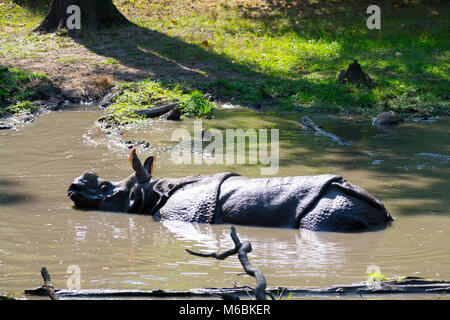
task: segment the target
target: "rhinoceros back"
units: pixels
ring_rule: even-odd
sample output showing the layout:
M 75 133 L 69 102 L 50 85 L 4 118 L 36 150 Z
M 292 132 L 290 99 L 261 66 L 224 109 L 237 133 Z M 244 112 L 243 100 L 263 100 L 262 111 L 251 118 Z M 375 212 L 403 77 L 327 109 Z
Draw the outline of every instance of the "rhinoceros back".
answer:
M 220 204 L 220 216 L 224 222 L 242 224 L 296 228 L 318 231 L 354 231 L 372 229 L 384 226 L 392 219 L 382 203 L 362 188 L 349 183 L 342 178 L 342 176 L 328 175 L 275 178 L 253 178 L 233 177 L 225 181 L 221 187 L 219 200 Z
M 326 192 L 299 221 L 299 228 L 316 231 L 345 232 L 374 230 L 383 228 L 393 220 L 391 216 L 380 202 L 361 188 L 352 185 L 345 181 L 342 183 L 332 183 L 328 188 Z
M 349 183 L 339 176 L 327 174 L 323 175 L 273 178 L 246 178 L 233 173 L 222 173 L 209 176 L 201 176 L 189 179 L 189 184 L 182 183 L 175 191 L 166 193 L 166 200 L 155 216 L 163 220 L 174 220 L 203 223 L 231 223 L 241 225 L 253 225 L 307 229 L 315 231 L 355 231 L 372 229 L 386 225 L 392 219 L 382 203 L 363 189 Z
M 193 183 L 187 184 L 179 189 L 168 197 L 168 199 L 155 215 L 162 220 L 173 220 L 203 223 L 214 223 L 215 221 L 217 199 L 221 184 L 229 177 L 239 175 L 235 173 L 222 173 L 213 175 L 200 177 L 202 178 L 197 180 Z
M 303 176 L 272 178 L 255 178 L 233 177 L 226 180 L 221 187 L 219 200 L 221 212 L 217 219 L 221 218 L 225 222 L 239 224 L 243 224 L 297 228 L 300 220 L 325 192 L 331 183 L 344 180 L 339 176 L 327 174 L 315 176 Z

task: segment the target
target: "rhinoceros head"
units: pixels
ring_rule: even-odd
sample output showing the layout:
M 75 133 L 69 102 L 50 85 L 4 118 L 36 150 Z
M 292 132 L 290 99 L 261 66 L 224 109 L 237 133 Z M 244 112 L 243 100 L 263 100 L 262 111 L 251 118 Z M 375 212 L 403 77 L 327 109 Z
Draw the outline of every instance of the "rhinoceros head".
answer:
M 151 171 L 155 160 L 155 156 L 149 156 L 142 165 L 136 154 L 135 147 L 131 151 L 129 159 L 135 172 L 123 180 L 116 182 L 112 182 L 101 178 L 94 172 L 89 171 L 84 173 L 79 177 L 73 180 L 68 190 L 68 197 L 73 201 L 76 208 L 112 211 L 131 212 L 140 212 L 144 203 L 149 204 L 153 198 L 152 179 Z

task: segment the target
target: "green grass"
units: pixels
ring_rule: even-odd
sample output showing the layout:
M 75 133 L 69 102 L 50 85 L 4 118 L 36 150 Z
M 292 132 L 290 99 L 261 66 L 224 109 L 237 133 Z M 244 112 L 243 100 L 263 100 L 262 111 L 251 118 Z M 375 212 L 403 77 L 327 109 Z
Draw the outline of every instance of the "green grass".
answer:
M 193 10 L 186 6 L 186 1 L 156 1 L 144 8 L 144 1 L 115 1 L 127 12 L 133 12 L 127 16 L 139 25 L 195 45 L 211 55 L 221 57 L 225 62 L 215 68 L 237 71 L 258 79 L 252 82 L 223 79 L 215 80 L 206 86 L 249 106 L 262 100 L 259 87 L 263 84 L 267 93 L 278 99 L 278 105 L 293 109 L 309 109 L 313 111 L 371 113 L 388 110 L 449 115 L 449 43 L 448 39 L 449 13 L 445 6 L 433 6 L 425 3 L 416 5 L 403 5 L 402 1 L 395 2 L 382 1 L 382 30 L 367 30 L 365 6 L 353 1 L 339 1 L 322 3 L 322 13 L 308 11 L 309 7 L 295 8 L 278 8 L 247 10 L 245 5 L 234 7 L 224 1 L 216 1 L 217 5 L 208 10 Z M 377 83 L 375 88 L 360 88 L 351 84 L 338 85 L 336 80 L 340 70 L 344 69 L 356 58 Z M 178 51 L 169 46 L 160 50 L 174 60 L 197 61 L 201 56 Z M 135 10 L 130 9 L 130 3 L 135 4 Z
M 0 66 L 0 113 L 6 112 L 13 113 L 28 112 L 32 113 L 37 111 L 37 107 L 30 101 L 39 94 L 41 90 L 47 89 L 51 84 L 47 76 L 42 74 L 25 71 L 14 68 L 7 68 Z
M 276 5 L 260 0 L 248 1 L 202 0 L 195 1 L 145 0 L 113 0 L 119 10 L 140 27 L 144 36 L 122 35 L 120 30 L 110 30 L 109 41 L 102 42 L 101 46 L 127 50 L 126 62 L 140 68 L 145 67 L 145 54 L 154 55 L 197 70 L 208 79 L 202 83 L 189 83 L 193 88 L 245 106 L 269 105 L 282 110 L 303 110 L 316 112 L 372 114 L 388 110 L 418 114 L 449 115 L 450 59 L 448 33 L 450 26 L 449 11 L 445 1 L 377 1 L 382 13 L 381 30 L 369 30 L 366 26 L 366 2 L 346 0 L 326 1 L 299 1 L 297 6 L 292 5 L 293 1 L 280 2 Z M 32 10 L 13 5 L 12 1 L 6 0 L 0 7 L 0 52 L 8 56 L 33 58 L 51 48 L 74 47 L 74 58 L 80 44 L 71 42 L 65 37 L 27 33 L 39 24 L 45 13 L 45 6 L 36 5 Z M 355 59 L 359 60 L 364 70 L 377 82 L 374 88 L 359 87 L 352 84 L 339 85 L 336 79 L 340 71 Z M 121 58 L 106 55 L 105 65 L 120 66 L 123 62 Z M 189 81 L 186 77 L 182 79 L 172 78 L 173 83 Z M 17 38 L 18 28 L 26 34 Z M 122 100 L 122 109 L 130 107 Z M 102 56 L 102 48 L 94 52 Z
M 197 90 L 195 90 L 189 94 L 187 94 L 180 98 L 179 104 L 182 111 L 185 116 L 193 118 L 211 118 L 213 115 L 215 107 L 213 103 L 209 101 L 204 97 L 203 93 Z
M 117 89 L 121 92 L 115 99 L 114 103 L 107 108 L 108 114 L 116 121 L 122 123 L 129 123 L 143 118 L 133 113 L 135 110 L 151 108 L 156 106 L 173 102 L 178 102 L 185 116 L 197 118 L 211 117 L 215 107 L 213 103 L 204 98 L 203 94 L 199 91 L 195 90 L 189 93 L 184 93 L 184 89 L 178 86 L 146 79 L 138 82 L 125 82 L 117 85 Z
M 38 111 L 39 109 L 38 107 L 31 102 L 26 100 L 25 101 L 21 101 L 15 104 L 8 107 L 7 106 L 7 111 L 11 113 L 34 113 Z
M 42 8 L 41 13 L 35 10 L 27 9 L 23 7 L 17 5 L 11 1 L 8 0 L 0 2 L 0 28 L 6 27 L 17 28 L 28 30 L 34 29 L 39 23 L 44 16 L 43 13 L 44 4 L 39 7 Z M 40 2 L 38 1 L 34 1 L 35 3 Z M 39 1 L 42 3 L 45 1 Z

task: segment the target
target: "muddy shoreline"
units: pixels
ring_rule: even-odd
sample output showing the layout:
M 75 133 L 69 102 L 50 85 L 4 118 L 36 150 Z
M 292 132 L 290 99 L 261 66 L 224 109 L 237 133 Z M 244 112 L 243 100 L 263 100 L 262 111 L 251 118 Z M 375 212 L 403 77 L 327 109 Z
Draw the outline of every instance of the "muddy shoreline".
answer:
M 25 112 L 13 113 L 6 111 L 0 114 L 0 130 L 15 129 L 17 125 L 19 125 L 33 122 L 35 118 L 41 114 L 58 110 L 69 104 L 81 104 L 85 103 L 82 98 L 82 97 L 71 95 L 52 83 L 51 87 L 47 88 L 38 92 L 30 101 L 33 105 L 37 107 L 37 110 L 33 112 Z

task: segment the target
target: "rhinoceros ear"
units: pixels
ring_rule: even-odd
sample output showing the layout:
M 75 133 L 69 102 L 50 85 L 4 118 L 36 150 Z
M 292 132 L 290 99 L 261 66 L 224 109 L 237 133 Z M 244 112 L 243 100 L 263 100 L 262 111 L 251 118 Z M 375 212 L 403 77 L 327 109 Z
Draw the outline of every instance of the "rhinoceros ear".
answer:
M 147 158 L 144 162 L 144 169 L 151 175 L 156 162 L 156 156 L 152 155 L 148 157 Z
M 133 148 L 130 153 L 129 160 L 136 174 L 139 183 L 144 183 L 150 180 L 151 178 L 150 174 L 145 170 L 136 154 L 136 148 Z

